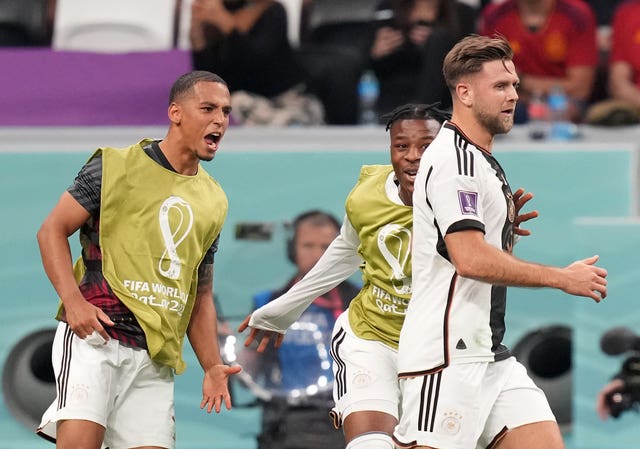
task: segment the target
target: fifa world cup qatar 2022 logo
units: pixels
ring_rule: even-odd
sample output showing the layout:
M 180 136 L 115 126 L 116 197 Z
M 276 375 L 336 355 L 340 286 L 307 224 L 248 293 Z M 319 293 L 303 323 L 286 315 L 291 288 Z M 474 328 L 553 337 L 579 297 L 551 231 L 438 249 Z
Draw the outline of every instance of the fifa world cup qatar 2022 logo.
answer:
M 476 192 L 458 190 L 458 197 L 460 210 L 463 215 L 478 215 L 478 193 Z
M 382 255 L 390 266 L 392 273 L 391 282 L 397 294 L 411 294 L 411 280 L 410 273 L 406 272 L 410 270 L 411 234 L 411 230 L 394 223 L 383 226 L 378 233 L 378 247 Z
M 159 224 L 165 248 L 158 265 L 159 272 L 168 279 L 178 279 L 181 273 L 182 265 L 177 248 L 184 240 L 192 229 L 194 220 L 194 215 L 191 207 L 189 203 L 183 199 L 177 196 L 169 196 L 162 204 L 159 211 Z

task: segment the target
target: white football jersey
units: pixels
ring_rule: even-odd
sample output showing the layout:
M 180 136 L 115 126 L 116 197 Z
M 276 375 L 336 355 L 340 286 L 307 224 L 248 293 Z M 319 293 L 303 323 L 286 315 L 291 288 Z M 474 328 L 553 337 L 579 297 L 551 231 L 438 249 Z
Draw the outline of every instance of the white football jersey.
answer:
M 491 154 L 475 145 L 452 122 L 447 122 L 422 157 L 415 184 L 413 199 L 414 208 L 413 261 L 413 292 L 400 337 L 399 350 L 399 374 L 405 377 L 437 371 L 452 363 L 501 360 L 509 356 L 509 350 L 501 343 L 505 329 L 504 319 L 507 288 L 458 276 L 448 256 L 444 240 L 446 234 L 462 230 L 477 229 L 484 232 L 486 241 L 495 247 L 511 252 L 513 245 L 515 209 L 511 191 L 501 166 Z

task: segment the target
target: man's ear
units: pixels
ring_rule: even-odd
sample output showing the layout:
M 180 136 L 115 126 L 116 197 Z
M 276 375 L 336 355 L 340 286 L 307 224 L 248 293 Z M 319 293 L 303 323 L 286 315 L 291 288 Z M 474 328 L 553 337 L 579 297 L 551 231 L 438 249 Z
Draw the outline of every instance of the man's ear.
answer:
M 182 112 L 181 107 L 174 102 L 169 105 L 168 110 L 168 117 L 172 124 L 179 125 L 181 121 L 182 116 Z
M 456 94 L 459 99 L 459 101 L 467 107 L 471 107 L 473 100 L 473 92 L 470 85 L 467 83 L 458 83 L 455 88 Z

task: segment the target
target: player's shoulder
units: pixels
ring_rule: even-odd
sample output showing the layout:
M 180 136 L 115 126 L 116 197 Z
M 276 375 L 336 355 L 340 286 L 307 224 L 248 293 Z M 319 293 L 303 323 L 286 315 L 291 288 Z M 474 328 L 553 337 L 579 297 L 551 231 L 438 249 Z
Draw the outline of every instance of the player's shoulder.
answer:
M 450 122 L 446 122 L 442 127 L 435 139 L 429 146 L 425 154 L 431 155 L 438 158 L 457 158 L 460 151 L 477 151 L 476 147 L 470 139 L 454 124 Z
M 379 165 L 362 165 L 360 172 L 360 177 L 366 177 L 384 175 L 388 174 L 394 168 L 389 164 L 381 164 Z
M 479 160 L 482 159 L 482 151 L 453 123 L 447 121 L 434 140 L 430 145 L 422 157 L 421 166 L 421 170 L 426 173 L 430 170 L 435 170 L 439 175 L 444 177 L 460 175 L 473 176 L 477 171 L 475 167 Z

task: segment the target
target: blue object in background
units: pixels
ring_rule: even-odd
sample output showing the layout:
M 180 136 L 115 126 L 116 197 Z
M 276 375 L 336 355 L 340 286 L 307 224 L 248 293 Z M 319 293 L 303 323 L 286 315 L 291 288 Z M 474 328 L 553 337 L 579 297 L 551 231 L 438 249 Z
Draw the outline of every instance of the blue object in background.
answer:
M 362 75 L 359 81 L 358 88 L 360 115 L 359 123 L 362 125 L 373 125 L 378 123 L 378 115 L 376 109 L 376 104 L 379 94 L 379 82 L 372 70 L 366 70 Z
M 575 124 L 571 122 L 568 116 L 569 110 L 569 104 L 570 100 L 561 86 L 555 86 L 549 93 L 547 99 L 551 125 L 550 134 L 551 139 L 560 141 L 573 139 L 579 136 L 578 128 Z

